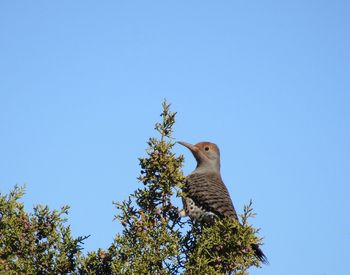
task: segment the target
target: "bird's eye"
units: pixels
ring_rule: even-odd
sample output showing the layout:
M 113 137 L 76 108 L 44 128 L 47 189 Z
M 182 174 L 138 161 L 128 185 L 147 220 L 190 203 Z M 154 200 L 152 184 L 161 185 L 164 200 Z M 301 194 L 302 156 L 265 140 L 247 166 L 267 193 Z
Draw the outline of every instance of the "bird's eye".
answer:
M 209 147 L 205 147 L 205 150 L 208 151 L 209 151 Z

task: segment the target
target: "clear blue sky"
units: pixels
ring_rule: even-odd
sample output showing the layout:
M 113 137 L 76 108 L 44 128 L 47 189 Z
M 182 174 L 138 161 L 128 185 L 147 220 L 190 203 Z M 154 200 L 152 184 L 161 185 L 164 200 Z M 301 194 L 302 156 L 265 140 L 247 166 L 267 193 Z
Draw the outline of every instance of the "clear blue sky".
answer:
M 71 207 L 69 222 L 75 235 L 91 235 L 85 246 L 87 251 L 107 247 L 121 226 L 112 220 L 115 213 L 112 201 L 124 199 L 138 187 L 138 157 L 143 156 L 147 139 L 155 134 L 152 127 L 159 119 L 162 99 L 166 97 L 178 113 L 175 138 L 193 143 L 205 140 L 216 142 L 222 151 L 222 174 L 238 211 L 252 198 L 258 215 L 253 221 L 265 238 L 264 250 L 272 264 L 261 269 L 253 269 L 251 274 L 287 275 L 304 274 L 350 274 L 350 217 L 350 1 L 81 1 L 12 1 L 0 2 L 0 191 L 7 192 L 17 183 L 27 183 L 27 193 L 23 200 L 28 210 L 36 203 L 48 204 L 52 209 L 68 203 Z M 189 173 L 195 165 L 190 153 L 178 145 L 174 150 L 186 157 L 184 172 Z

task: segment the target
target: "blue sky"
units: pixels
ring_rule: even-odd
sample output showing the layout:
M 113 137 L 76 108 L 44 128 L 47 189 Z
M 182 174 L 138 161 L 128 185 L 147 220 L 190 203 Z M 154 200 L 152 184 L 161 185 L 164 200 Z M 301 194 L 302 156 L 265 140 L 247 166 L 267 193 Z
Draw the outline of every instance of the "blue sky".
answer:
M 143 156 L 147 139 L 156 134 L 152 127 L 160 118 L 162 100 L 166 97 L 178 114 L 174 137 L 191 143 L 206 140 L 219 144 L 222 157 L 222 175 L 238 211 L 252 198 L 258 215 L 253 221 L 265 239 L 264 251 L 272 264 L 261 269 L 252 269 L 251 274 L 321 274 L 349 274 L 350 218 L 350 164 L 350 5 L 348 1 L 295 1 L 98 1 L 1 1 L 0 9 L 0 192 L 7 192 L 17 183 L 27 185 L 27 193 L 23 200 L 28 210 L 36 203 L 48 204 L 52 209 L 68 203 L 71 207 L 69 222 L 75 235 L 92 235 L 85 243 L 86 251 L 107 247 L 121 227 L 112 220 L 115 213 L 112 201 L 124 199 L 139 186 L 136 178 L 139 172 L 138 157 Z M 186 156 L 184 172 L 189 173 L 195 165 L 192 155 L 184 148 L 177 146 L 175 152 Z

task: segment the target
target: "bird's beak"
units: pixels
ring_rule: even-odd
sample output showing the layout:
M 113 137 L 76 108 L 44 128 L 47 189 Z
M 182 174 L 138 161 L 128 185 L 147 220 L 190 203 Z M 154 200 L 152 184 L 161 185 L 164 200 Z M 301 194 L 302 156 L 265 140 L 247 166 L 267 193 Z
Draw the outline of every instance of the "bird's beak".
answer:
M 198 149 L 197 147 L 189 143 L 181 141 L 176 142 L 188 148 L 192 153 L 197 154 L 199 150 Z
M 197 164 L 201 163 L 205 158 L 204 154 L 202 153 L 198 147 L 189 143 L 180 141 L 176 143 L 178 143 L 186 147 L 191 151 L 197 162 Z
M 189 151 L 191 151 L 193 155 L 197 160 L 198 162 L 202 157 L 203 159 L 203 155 L 199 148 L 195 145 L 193 145 L 187 142 L 182 141 L 178 141 L 177 143 L 181 144 L 181 145 L 186 147 L 187 148 L 191 150 Z

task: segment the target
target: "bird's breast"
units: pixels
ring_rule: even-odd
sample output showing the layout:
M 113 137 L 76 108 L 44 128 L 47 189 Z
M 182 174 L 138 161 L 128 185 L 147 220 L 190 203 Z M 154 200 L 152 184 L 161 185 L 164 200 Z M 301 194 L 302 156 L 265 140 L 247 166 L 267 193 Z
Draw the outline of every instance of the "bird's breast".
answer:
M 193 220 L 200 223 L 205 222 L 211 222 L 218 218 L 217 215 L 212 212 L 208 211 L 207 211 L 202 207 L 196 204 L 192 199 L 187 197 L 183 201 L 184 206 L 186 214 Z

